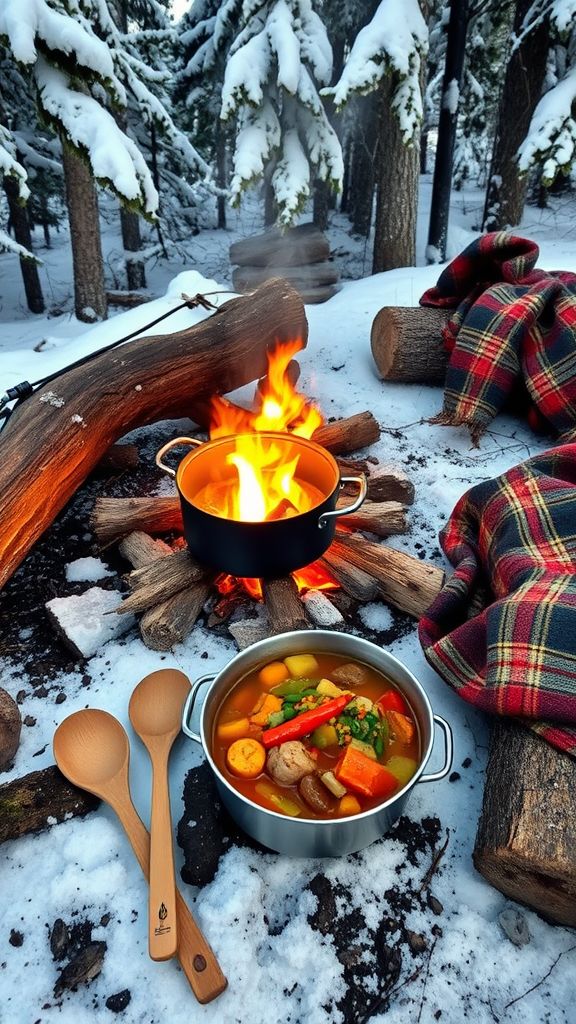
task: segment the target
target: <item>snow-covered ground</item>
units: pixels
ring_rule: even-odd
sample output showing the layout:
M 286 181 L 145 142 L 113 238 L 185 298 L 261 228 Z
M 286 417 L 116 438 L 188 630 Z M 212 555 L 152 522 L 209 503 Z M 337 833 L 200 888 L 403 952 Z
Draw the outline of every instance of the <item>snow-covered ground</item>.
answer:
M 298 860 L 236 848 L 226 854 L 213 881 L 199 891 L 181 886 L 229 979 L 229 989 L 212 1005 L 199 1006 L 174 964 L 152 964 L 147 955 L 147 893 L 128 845 L 113 814 L 104 807 L 96 813 L 1 847 L 0 1020 L 4 1024 L 110 1021 L 106 998 L 128 988 L 132 996 L 120 1019 L 135 1024 L 206 1022 L 213 1024 L 336 1024 L 344 1018 L 336 1005 L 345 992 L 344 971 L 330 936 L 310 927 L 316 899 L 307 886 L 319 871 L 350 894 L 351 907 L 361 911 L 372 930 L 387 913 L 387 890 L 421 884 L 430 858 L 407 863 L 400 841 L 386 837 L 357 856 L 325 862 Z M 474 871 L 471 855 L 481 802 L 488 735 L 486 719 L 461 701 L 425 663 L 415 631 L 390 646 L 422 682 L 436 711 L 451 722 L 455 739 L 454 781 L 415 786 L 405 811 L 414 821 L 438 816 L 450 840 L 432 884 L 438 907 L 431 939 L 429 912 L 410 910 L 407 926 L 429 936 L 428 966 L 410 981 L 411 965 L 404 962 L 398 991 L 386 1013 L 376 1012 L 369 1020 L 389 1024 L 431 1024 L 435 1021 L 519 1024 L 566 1024 L 574 1020 L 573 989 L 576 943 L 572 930 L 550 926 L 530 911 L 523 911 L 531 940 L 520 949 L 510 943 L 498 920 L 508 901 Z M 369 347 L 370 325 L 381 305 L 412 305 L 437 278 L 439 268 L 420 266 L 369 277 L 371 247 L 347 235 L 344 217 L 334 215 L 330 238 L 344 277 L 351 278 L 327 304 L 307 308 L 311 334 L 301 360 L 303 390 L 319 399 L 327 417 L 372 408 L 382 427 L 382 439 L 370 450 L 383 461 L 402 463 L 416 484 L 416 501 L 410 512 L 411 532 L 389 543 L 440 563 L 436 534 L 464 489 L 547 447 L 522 422 L 500 416 L 475 450 L 463 430 L 428 425 L 426 420 L 441 408 L 440 389 L 382 384 L 375 375 Z M 260 230 L 261 222 L 251 209 L 230 216 L 230 232 L 207 231 L 190 240 L 188 264 L 159 264 L 148 269 L 150 290 L 158 300 L 88 330 L 71 316 L 71 273 L 67 240 L 63 232 L 45 257 L 42 279 L 53 315 L 32 318 L 25 312 L 15 258 L 0 255 L 0 390 L 24 378 L 33 380 L 128 332 L 176 303 L 179 293 L 229 287 L 228 245 L 234 238 Z M 53 763 L 51 741 L 55 727 L 71 712 L 90 705 L 115 713 L 130 732 L 127 709 L 130 692 L 141 677 L 159 666 L 177 666 L 192 678 L 223 666 L 235 652 L 233 644 L 200 627 L 168 657 L 148 651 L 134 633 L 111 642 L 77 670 L 58 679 L 66 703 L 33 700 L 21 668 L 6 655 L 0 662 L 0 684 L 11 692 L 26 691 L 20 711 L 37 718 L 34 728 L 24 728 L 14 767 L 0 778 L 2 782 Z M 108 943 L 101 975 L 88 986 L 53 999 L 57 970 L 49 951 L 48 930 L 56 918 L 74 919 L 95 922 L 92 938 Z M 576 270 L 575 207 L 560 199 L 552 210 L 528 209 L 522 232 L 540 243 L 542 268 Z M 472 239 L 482 203 L 479 192 L 454 196 L 449 253 L 453 256 Z M 173 820 L 181 818 L 183 778 L 201 754 L 183 738 L 174 749 L 171 766 Z M 131 785 L 139 813 L 147 820 L 150 777 L 147 756 L 132 733 Z M 376 603 L 363 611 L 367 637 L 377 640 L 390 623 L 389 609 Z M 424 252 L 430 182 L 423 182 L 418 251 Z M 74 564 L 67 571 L 68 579 L 100 578 L 102 566 Z M 110 267 L 118 263 L 118 242 L 110 227 L 103 235 Z M 166 329 L 179 329 L 192 321 L 187 311 L 166 322 Z M 9 944 L 11 931 L 24 937 L 21 945 Z M 365 983 L 377 990 L 377 975 Z M 430 767 L 442 760 L 435 750 Z M 88 543 L 85 557 L 97 554 Z

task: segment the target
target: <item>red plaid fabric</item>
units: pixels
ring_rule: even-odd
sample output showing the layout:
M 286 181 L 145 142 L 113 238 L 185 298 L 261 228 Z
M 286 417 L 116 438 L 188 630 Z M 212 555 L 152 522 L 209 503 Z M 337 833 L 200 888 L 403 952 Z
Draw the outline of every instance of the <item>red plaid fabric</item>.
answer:
M 475 486 L 460 499 L 439 539 L 455 570 L 419 624 L 419 635 L 427 660 L 461 697 L 485 711 L 517 718 L 557 747 L 576 757 L 576 444 L 572 442 L 526 461 L 498 477 Z
M 569 272 L 546 272 L 534 269 L 540 250 L 534 242 L 503 232 L 496 232 L 479 237 L 443 271 L 436 286 L 428 290 L 420 300 L 420 304 L 451 308 L 455 310 L 443 334 L 450 356 L 446 378 L 443 411 L 434 421 L 452 425 L 467 424 L 475 441 L 503 406 L 523 391 L 528 395 L 529 419 L 533 426 L 561 436 L 562 442 L 576 439 L 576 275 Z

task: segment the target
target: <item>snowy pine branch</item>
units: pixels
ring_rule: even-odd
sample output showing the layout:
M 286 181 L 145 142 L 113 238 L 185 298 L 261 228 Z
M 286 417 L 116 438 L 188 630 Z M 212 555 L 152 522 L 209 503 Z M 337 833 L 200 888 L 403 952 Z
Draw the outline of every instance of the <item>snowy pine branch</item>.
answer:
M 543 163 L 541 179 L 544 185 L 550 185 L 560 171 L 567 170 L 573 161 L 576 151 L 576 121 L 573 114 L 574 105 L 576 101 L 576 67 L 572 67 L 562 80 L 544 95 L 539 102 L 533 116 L 528 134 L 518 153 L 518 164 L 521 172 L 527 172 L 535 163 Z

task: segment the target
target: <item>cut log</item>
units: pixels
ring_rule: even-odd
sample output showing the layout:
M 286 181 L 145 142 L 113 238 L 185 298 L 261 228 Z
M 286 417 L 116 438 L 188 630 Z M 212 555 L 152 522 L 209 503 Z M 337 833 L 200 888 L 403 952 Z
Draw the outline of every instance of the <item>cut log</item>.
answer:
M 140 459 L 138 447 L 132 444 L 120 444 L 116 445 L 112 445 L 95 467 L 94 472 L 100 475 L 108 475 L 132 470 L 138 467 L 140 463 Z
M 398 501 L 408 506 L 414 503 L 415 491 L 413 483 L 403 471 L 397 467 L 381 465 L 373 470 L 368 478 L 368 498 L 375 502 Z
M 297 586 L 292 577 L 287 577 L 263 581 L 263 595 L 270 622 L 269 635 L 275 635 L 291 631 L 310 628 L 304 612 L 304 608 L 299 596 Z
M 154 539 L 143 531 L 133 531 L 123 538 L 119 545 L 119 553 L 136 569 L 141 568 L 162 557 L 172 554 L 170 546 L 160 539 Z
M 21 715 L 17 703 L 5 689 L 0 688 L 0 771 L 5 770 L 11 765 L 19 745 L 21 729 Z
M 154 296 L 142 294 L 143 293 L 131 292 L 109 291 L 106 293 L 108 304 L 109 305 L 130 309 L 143 304 L 152 300 Z
M 243 266 L 235 269 L 232 274 L 233 289 L 239 292 L 247 292 L 252 291 L 266 280 L 273 276 L 284 279 L 300 292 L 313 290 L 337 283 L 339 279 L 339 270 L 332 262 L 319 262 L 306 266 L 275 266 L 271 268 L 252 266 Z
M 373 533 L 381 537 L 386 537 L 397 534 L 405 534 L 408 529 L 405 506 L 396 501 L 380 502 L 367 501 L 354 513 L 349 514 L 338 521 L 338 531 L 352 528 Z M 350 504 L 350 497 L 340 497 L 337 502 L 337 509 L 345 507 Z
M 429 307 L 383 307 L 374 319 L 371 331 L 371 346 L 374 359 L 381 377 L 387 381 L 418 382 L 433 385 L 443 385 L 449 355 L 444 346 L 442 331 L 453 311 Z
M 346 455 L 365 447 L 379 440 L 381 432 L 377 421 L 370 411 L 366 411 L 321 426 L 314 433 L 312 438 L 314 442 L 324 447 L 334 455 Z
M 120 613 L 139 613 L 155 606 L 160 602 L 164 601 L 188 587 L 200 582 L 204 579 L 205 569 L 193 560 L 188 550 L 180 550 L 168 555 L 128 574 L 128 581 L 132 592 L 117 609 Z
M 228 628 L 230 633 L 233 637 L 240 652 L 255 643 L 270 636 L 267 624 L 261 619 L 254 618 L 241 620 L 231 623 Z
M 339 545 L 336 539 L 325 553 L 320 562 L 324 565 L 350 597 L 360 602 L 368 602 L 373 600 L 378 596 L 379 590 L 377 581 L 368 573 L 350 564 L 347 549 Z
M 134 498 L 123 499 L 101 497 L 96 499 L 91 518 L 91 527 L 101 545 L 106 546 L 128 533 L 140 531 L 158 534 L 175 531 L 182 532 L 183 528 L 180 500 L 176 495 L 172 497 Z
M 484 798 L 473 854 L 474 866 L 492 885 L 511 898 L 526 904 L 551 921 L 570 927 L 576 926 L 576 760 L 554 748 L 531 731 L 518 724 L 496 720 L 493 728 L 485 783 Z
M 146 611 L 142 616 L 139 625 L 142 638 L 146 646 L 157 651 L 169 651 L 177 644 L 183 642 L 191 632 L 208 596 L 210 590 L 211 580 L 207 579 L 181 590 L 171 597 Z
M 56 766 L 51 766 L 40 771 L 33 772 L 23 777 L 0 785 L 0 843 L 17 838 L 28 833 L 40 831 L 71 817 L 84 815 L 96 809 L 100 803 L 99 799 L 69 783 Z
M 331 601 L 324 591 L 311 590 L 302 596 L 302 602 L 309 617 L 316 626 L 320 628 L 325 628 L 338 629 L 344 626 L 344 619 L 341 613 Z
M 382 544 L 371 543 L 353 535 L 339 534 L 339 543 L 345 550 L 349 562 L 368 573 L 377 581 L 380 595 L 397 608 L 419 619 L 437 596 L 444 582 L 444 572 L 436 567 L 404 552 L 394 550 Z
M 307 223 L 282 231 L 277 228 L 272 228 L 261 234 L 235 242 L 230 247 L 229 253 L 231 265 L 267 267 L 279 265 L 286 266 L 298 266 L 320 262 L 328 259 L 330 255 L 330 247 L 327 237 L 312 223 Z
M 0 467 L 0 587 L 9 578 L 35 542 L 116 439 L 133 428 L 168 417 L 195 415 L 195 398 L 227 392 L 262 376 L 267 370 L 267 351 L 275 342 L 299 336 L 306 345 L 307 324 L 300 296 L 283 281 L 273 280 L 264 284 L 252 296 L 232 299 L 208 319 L 184 331 L 165 335 L 141 337 L 113 350 L 96 356 L 85 365 L 65 372 L 44 389 L 40 388 L 14 411 L 2 433 L 3 458 Z M 26 501 L 22 500 L 23 480 L 26 484 Z

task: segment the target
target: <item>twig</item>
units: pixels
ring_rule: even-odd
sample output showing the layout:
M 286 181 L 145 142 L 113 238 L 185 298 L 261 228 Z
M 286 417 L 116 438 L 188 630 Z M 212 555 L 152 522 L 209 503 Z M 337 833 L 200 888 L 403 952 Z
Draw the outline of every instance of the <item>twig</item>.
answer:
M 576 944 L 571 947 L 561 952 L 560 952 L 545 975 L 535 984 L 530 988 L 506 1004 L 503 1011 L 506 1011 L 511 1006 L 522 999 L 540 986 L 550 975 L 555 967 L 562 957 L 576 949 Z
M 420 886 L 420 892 L 427 888 L 433 876 L 438 868 L 440 861 L 446 850 L 449 842 L 450 832 L 448 828 L 446 830 L 446 839 L 442 847 L 435 852 L 431 863 L 424 877 Z
M 367 1010 L 362 1017 L 357 1018 L 354 1024 L 364 1024 L 376 1013 L 381 1010 L 385 1010 L 391 998 L 399 991 L 408 984 L 416 980 L 422 971 L 424 965 L 420 965 L 415 971 L 396 986 L 381 994 L 378 998 Z
M 426 967 L 426 971 L 420 1004 L 419 1012 L 417 1022 L 417 1024 L 420 1024 L 423 1008 L 425 996 L 425 992 L 430 971 L 431 959 L 437 942 L 437 938 L 436 936 L 430 950 Z

